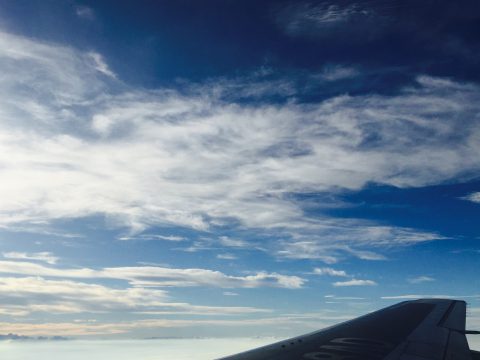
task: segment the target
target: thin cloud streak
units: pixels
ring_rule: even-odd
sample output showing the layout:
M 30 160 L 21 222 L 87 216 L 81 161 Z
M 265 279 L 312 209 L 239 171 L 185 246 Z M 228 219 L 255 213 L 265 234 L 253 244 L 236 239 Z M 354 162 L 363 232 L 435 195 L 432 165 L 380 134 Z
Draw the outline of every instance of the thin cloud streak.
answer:
M 435 279 L 429 276 L 419 276 L 417 277 L 408 279 L 408 282 L 412 284 L 418 284 L 422 283 L 435 281 Z
M 53 255 L 52 253 L 48 252 L 29 253 L 21 252 L 5 252 L 1 254 L 3 255 L 2 256 L 7 259 L 28 260 L 35 260 L 45 262 L 52 265 L 56 264 L 59 259 L 59 258 Z
M 334 282 L 332 285 L 335 287 L 340 287 L 359 286 L 374 286 L 378 284 L 376 282 L 372 280 L 352 279 L 353 280 Z
M 316 268 L 313 270 L 313 274 L 320 275 L 338 276 L 341 277 L 348 277 L 349 275 L 343 270 L 338 270 L 331 268 Z
M 85 6 L 78 6 L 75 8 L 75 12 L 78 17 L 82 19 L 91 21 L 95 19 L 95 13 L 92 8 Z
M 266 309 L 249 307 L 221 306 L 205 306 L 171 301 L 166 291 L 157 289 L 134 287 L 119 289 L 101 285 L 68 280 L 49 280 L 38 277 L 1 277 L 0 282 L 0 287 L 2 314 L 9 316 L 25 316 L 38 312 L 54 314 L 101 313 L 116 313 L 121 312 L 126 313 L 168 315 L 202 315 L 206 316 L 245 315 L 256 313 L 266 313 L 272 310 Z
M 459 295 L 437 294 L 408 294 L 406 295 L 384 296 L 381 297 L 381 299 L 390 300 L 409 300 L 425 298 L 447 298 L 452 299 L 473 298 L 480 298 L 480 294 L 476 295 Z
M 227 275 L 219 271 L 204 269 L 180 269 L 151 266 L 129 267 L 113 267 L 97 270 L 89 268 L 73 269 L 65 269 L 49 267 L 34 263 L 15 261 L 0 261 L 0 273 L 35 276 L 84 279 L 116 279 L 128 281 L 132 285 L 140 287 L 184 287 L 201 286 L 227 288 L 246 288 L 269 287 L 289 288 L 294 289 L 302 287 L 306 280 L 297 276 L 285 275 L 275 273 L 259 272 L 253 275 L 239 276 Z
M 474 192 L 462 198 L 464 200 L 466 200 L 477 203 L 480 203 L 480 192 Z

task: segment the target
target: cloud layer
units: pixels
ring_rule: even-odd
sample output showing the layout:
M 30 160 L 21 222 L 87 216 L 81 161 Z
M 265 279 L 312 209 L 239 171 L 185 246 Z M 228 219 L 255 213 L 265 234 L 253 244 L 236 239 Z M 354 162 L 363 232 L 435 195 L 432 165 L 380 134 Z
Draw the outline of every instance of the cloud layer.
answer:
M 45 262 L 49 264 L 54 264 L 58 261 L 58 257 L 54 256 L 52 253 L 48 252 L 29 253 L 19 252 L 6 252 L 2 253 L 3 257 L 9 259 L 32 260 L 40 261 Z
M 230 102 L 207 85 L 188 86 L 182 90 L 162 89 L 150 91 L 130 88 L 118 80 L 101 55 L 39 42 L 0 32 L 0 66 L 5 69 L 0 87 L 0 162 L 2 169 L 0 225 L 6 228 L 27 223 L 47 223 L 59 219 L 103 215 L 114 226 L 125 227 L 136 234 L 150 227 L 167 225 L 182 226 L 204 231 L 227 225 L 267 231 L 282 240 L 269 245 L 270 252 L 281 257 L 319 259 L 334 263 L 343 254 L 371 260 L 384 258 L 380 253 L 365 251 L 364 247 L 404 245 L 441 238 L 438 234 L 374 224 L 358 220 L 340 220 L 306 214 L 304 203 L 294 195 L 359 189 L 372 182 L 404 187 L 435 184 L 479 170 L 480 92 L 476 85 L 458 83 L 451 80 L 420 76 L 416 83 L 394 95 L 337 96 L 317 103 L 301 103 L 294 100 L 279 104 L 257 101 L 252 103 Z
M 197 305 L 172 301 L 167 291 L 158 287 L 191 287 L 195 286 L 227 288 L 257 288 L 262 287 L 301 288 L 305 280 L 299 277 L 261 272 L 253 275 L 241 276 L 230 276 L 217 271 L 201 269 L 178 269 L 154 267 L 150 266 L 105 268 L 97 270 L 88 268 L 74 269 L 64 269 L 44 266 L 40 264 L 20 261 L 0 261 L 0 302 L 1 308 L 0 315 L 14 317 L 24 316 L 40 312 L 53 314 L 98 313 L 123 313 L 126 317 L 130 314 L 169 315 L 245 315 L 261 312 L 269 312 L 271 310 L 251 307 L 213 306 Z M 128 284 L 120 287 L 108 286 L 103 283 L 109 280 L 119 280 Z
M 15 261 L 0 261 L 0 273 L 18 275 L 41 276 L 61 278 L 92 279 L 116 279 L 128 281 L 132 285 L 139 287 L 182 287 L 201 286 L 227 288 L 249 288 L 264 287 L 301 288 L 306 279 L 295 276 L 261 272 L 252 275 L 240 276 L 231 276 L 218 271 L 203 269 L 178 269 L 152 266 L 130 267 L 113 267 L 96 270 L 91 268 L 69 269 L 55 268 L 29 262 Z
M 50 280 L 39 277 L 3 277 L 0 279 L 1 307 L 0 316 L 21 317 L 36 313 L 46 313 L 51 315 L 64 314 L 74 314 L 87 313 L 91 314 L 114 313 L 118 316 L 128 317 L 132 314 L 159 315 L 202 315 L 206 316 L 247 315 L 257 313 L 268 313 L 272 310 L 251 307 L 205 306 L 171 301 L 167 293 L 163 290 L 134 287 L 119 289 L 102 285 L 68 280 Z

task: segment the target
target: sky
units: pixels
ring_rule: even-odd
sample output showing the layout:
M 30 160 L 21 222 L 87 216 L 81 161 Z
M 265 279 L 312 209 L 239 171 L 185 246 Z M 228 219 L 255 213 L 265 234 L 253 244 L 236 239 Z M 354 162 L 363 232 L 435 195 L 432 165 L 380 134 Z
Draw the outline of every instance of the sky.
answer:
M 98 339 L 139 339 L 157 337 L 285 337 L 312 331 L 408 299 L 423 297 L 449 297 L 468 301 L 468 326 L 480 330 L 480 238 L 478 221 L 480 207 L 480 4 L 475 0 L 253 1 L 248 0 L 166 1 L 47 1 L 3 0 L 0 8 L 0 332 L 32 336 L 61 336 Z

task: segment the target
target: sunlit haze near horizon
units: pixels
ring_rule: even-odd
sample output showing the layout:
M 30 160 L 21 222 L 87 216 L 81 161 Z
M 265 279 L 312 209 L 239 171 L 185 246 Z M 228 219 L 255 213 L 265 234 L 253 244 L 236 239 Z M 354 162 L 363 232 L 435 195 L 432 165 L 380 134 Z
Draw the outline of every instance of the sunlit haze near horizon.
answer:
M 89 358 L 208 359 L 326 327 L 405 300 L 421 298 L 450 298 L 468 301 L 467 328 L 480 330 L 480 230 L 480 2 L 472 0 L 354 0 L 336 1 L 250 0 L 162 1 L 0 0 L 0 340 L 1 359 L 43 359 L 53 352 L 72 360 L 89 349 Z M 479 339 L 471 337 L 471 348 L 480 348 Z

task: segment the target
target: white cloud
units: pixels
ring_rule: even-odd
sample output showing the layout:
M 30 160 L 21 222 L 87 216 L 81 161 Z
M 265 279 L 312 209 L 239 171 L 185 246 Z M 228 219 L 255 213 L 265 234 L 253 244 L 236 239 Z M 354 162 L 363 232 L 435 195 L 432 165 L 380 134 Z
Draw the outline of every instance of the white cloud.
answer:
M 328 81 L 334 81 L 346 79 L 355 77 L 361 74 L 356 68 L 337 65 L 333 65 L 325 67 L 321 74 L 318 75 L 318 78 Z
M 184 237 L 175 235 L 168 235 L 148 234 L 138 234 L 140 235 L 132 236 L 123 236 L 119 237 L 119 240 L 136 240 L 151 241 L 158 240 L 178 242 L 186 240 Z
M 86 54 L 93 62 L 93 66 L 96 70 L 105 75 L 112 78 L 116 78 L 116 74 L 113 72 L 111 70 L 105 61 L 102 55 L 98 53 L 94 52 L 90 52 Z M 106 125 L 101 125 L 102 120 L 107 122 L 108 124 L 108 118 L 105 118 L 101 117 L 96 120 L 98 124 L 97 125 L 100 129 Z M 95 126 L 95 121 L 94 124 Z
M 221 236 L 219 239 L 219 243 L 224 246 L 228 247 L 241 248 L 248 248 L 252 246 L 249 242 L 239 239 L 235 239 L 225 236 Z
M 22 305 L 25 310 L 29 312 L 39 311 L 57 313 L 97 312 L 134 308 L 136 304 L 144 304 L 148 307 L 166 300 L 166 293 L 161 290 L 150 290 L 138 288 L 121 289 L 112 289 L 101 285 L 82 283 L 64 280 L 46 280 L 39 277 L 26 277 L 22 278 L 2 277 L 0 281 L 0 293 L 2 297 L 1 303 L 3 307 Z
M 317 259 L 329 264 L 337 263 L 348 254 L 363 260 L 387 260 L 384 255 L 368 250 L 359 249 L 360 245 L 364 246 L 385 247 L 393 245 L 404 246 L 422 242 L 444 239 L 442 236 L 432 233 L 417 231 L 413 229 L 370 225 L 364 221 L 350 220 L 343 220 L 336 223 L 328 219 L 318 219 L 316 225 L 310 224 L 310 228 L 304 228 L 302 232 L 293 232 L 292 240 L 285 241 L 278 244 L 277 256 L 296 259 Z M 348 245 L 355 243 L 356 247 Z
M 146 90 L 111 84 L 103 75 L 114 76 L 98 53 L 85 53 L 0 32 L 0 66 L 4 69 L 0 90 L 0 162 L 2 169 L 0 226 L 7 228 L 41 222 L 47 224 L 59 219 L 104 215 L 112 226 L 127 227 L 132 237 L 153 226 L 183 226 L 204 231 L 220 225 L 232 225 L 269 233 L 261 248 L 279 257 L 319 259 L 332 264 L 348 255 L 366 259 L 382 259 L 381 248 L 411 244 L 443 238 L 437 234 L 410 229 L 382 226 L 366 221 L 306 216 L 301 202 L 289 195 L 293 193 L 326 193 L 340 189 L 357 190 L 372 182 L 402 187 L 424 186 L 442 182 L 468 172 L 480 171 L 479 136 L 480 89 L 475 85 L 424 76 L 413 86 L 390 96 L 372 94 L 357 96 L 338 96 L 313 104 L 288 103 L 275 105 L 260 102 L 235 104 L 217 96 L 208 86 L 197 85 L 182 92 L 166 89 Z M 238 248 L 257 247 L 242 240 L 235 240 Z M 232 246 L 235 242 L 220 239 L 219 245 Z
M 27 262 L 11 261 L 0 261 L 0 273 L 36 276 L 90 279 L 118 279 L 127 281 L 134 286 L 143 287 L 181 287 L 200 286 L 230 288 L 251 288 L 262 287 L 301 288 L 306 280 L 299 277 L 274 273 L 260 272 L 252 275 L 242 276 L 231 276 L 218 271 L 203 269 L 180 269 L 150 266 L 130 267 L 113 267 L 97 270 L 88 268 L 74 269 L 67 269 L 55 268 Z
M 188 252 L 195 252 L 207 250 L 234 251 L 243 250 L 247 250 L 268 251 L 265 247 L 259 245 L 258 241 L 249 241 L 241 239 L 228 237 L 226 236 L 221 236 L 217 238 L 203 236 L 198 238 L 191 242 L 188 246 L 180 247 L 175 249 Z M 229 259 L 237 258 L 237 256 L 228 252 L 223 254 L 217 255 L 217 258 Z
M 462 199 L 477 203 L 480 203 L 480 192 L 474 192 L 462 198 Z
M 122 289 L 113 288 L 98 284 L 85 283 L 67 280 L 49 280 L 38 277 L 1 277 L 0 282 L 1 306 L 5 315 L 16 316 L 25 316 L 34 312 L 46 312 L 52 314 L 70 314 L 88 312 L 88 313 L 123 312 L 165 315 L 169 314 L 220 315 L 237 315 L 264 312 L 270 312 L 270 310 L 250 307 L 232 307 L 202 306 L 168 301 L 169 299 L 166 292 L 162 290 L 133 287 Z
M 29 253 L 21 252 L 3 252 L 2 254 L 4 258 L 10 259 L 31 260 L 43 261 L 49 264 L 56 264 L 59 258 L 53 255 L 52 253 L 48 252 Z
M 343 296 L 327 295 L 323 296 L 327 299 L 342 300 L 365 300 L 365 298 L 363 297 L 359 297 Z
M 350 247 L 345 247 L 344 250 L 349 253 L 358 258 L 364 260 L 370 260 L 374 261 L 379 260 L 386 260 L 386 256 L 370 251 L 354 249 Z M 424 238 L 429 238 L 433 235 L 431 234 L 412 231 L 408 234 L 408 238 L 412 240 L 407 240 L 407 243 L 412 242 L 412 243 L 417 242 L 413 239 L 416 237 L 418 242 L 425 241 L 429 241 Z M 401 242 L 401 235 L 395 237 L 396 242 Z M 390 230 L 394 231 L 398 229 L 392 228 Z M 405 233 L 408 232 L 404 229 Z
M 334 270 L 336 269 L 325 267 L 327 268 L 315 268 L 313 272 L 314 274 L 321 275 L 337 276 L 342 277 L 346 277 L 349 275 L 343 270 Z
M 408 283 L 409 282 L 413 284 L 417 284 L 426 282 L 430 282 L 435 281 L 435 279 L 429 276 L 419 276 L 417 277 L 408 279 Z
M 237 256 L 233 255 L 234 254 L 225 253 L 223 254 L 219 254 L 216 256 L 218 259 L 227 260 L 233 260 L 237 259 Z
M 335 282 L 334 281 L 333 286 L 338 287 L 359 286 L 372 286 L 377 285 L 377 283 L 371 280 L 365 280 L 355 279 L 351 279 L 353 280 Z
M 4 322 L 0 323 L 0 326 L 5 333 L 15 333 L 33 336 L 59 334 L 66 336 L 104 335 L 125 333 L 134 331 L 137 329 L 185 328 L 203 326 L 202 330 L 205 334 L 205 327 L 226 328 L 249 328 L 261 326 L 274 327 L 285 327 L 295 325 L 301 325 L 301 329 L 316 329 L 332 325 L 339 322 L 351 319 L 354 316 L 343 313 L 342 315 L 329 313 L 308 313 L 304 314 L 294 314 L 282 316 L 266 317 L 257 316 L 253 318 L 233 319 L 151 319 L 117 322 L 97 322 L 93 323 L 83 322 L 47 322 L 43 323 L 23 322 L 18 321 L 13 323 Z

